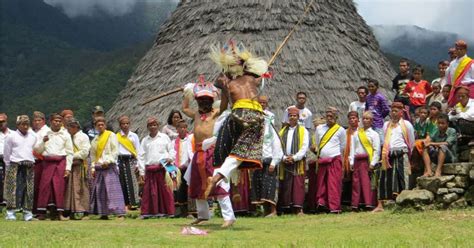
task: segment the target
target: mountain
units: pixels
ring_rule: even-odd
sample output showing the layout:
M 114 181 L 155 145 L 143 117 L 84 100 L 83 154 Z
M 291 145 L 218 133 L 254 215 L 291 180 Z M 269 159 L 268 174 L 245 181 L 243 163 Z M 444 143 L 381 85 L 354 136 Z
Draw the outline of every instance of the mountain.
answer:
M 41 0 L 1 0 L 0 73 L 1 88 L 0 111 L 10 115 L 10 125 L 14 120 L 14 116 L 23 113 L 30 114 L 36 109 L 48 114 L 66 108 L 72 108 L 81 121 L 89 119 L 91 106 L 102 105 L 107 109 L 111 104 L 132 74 L 138 62 L 152 45 L 157 28 L 168 16 L 176 4 L 171 1 L 147 2 L 139 2 L 129 14 L 119 17 L 114 17 L 103 15 L 70 19 L 62 13 L 60 9 L 47 5 Z
M 371 26 L 373 32 L 377 39 L 382 50 L 386 53 L 394 54 L 399 56 L 408 58 L 417 62 L 436 71 L 438 62 L 442 60 L 448 59 L 448 49 L 453 46 L 456 40 L 466 38 L 453 33 L 433 31 L 416 26 L 400 25 L 401 26 L 379 25 Z M 474 41 L 466 40 L 470 44 L 474 44 Z

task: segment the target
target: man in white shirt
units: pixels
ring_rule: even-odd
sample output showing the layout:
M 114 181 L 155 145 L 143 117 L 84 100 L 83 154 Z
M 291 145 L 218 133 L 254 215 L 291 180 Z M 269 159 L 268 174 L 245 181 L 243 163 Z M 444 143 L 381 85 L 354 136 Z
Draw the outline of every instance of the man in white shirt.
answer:
M 456 88 L 462 85 L 466 86 L 470 89 L 470 93 L 469 98 L 474 99 L 474 60 L 473 60 L 467 56 L 467 43 L 462 40 L 458 40 L 455 44 L 457 58 L 451 62 L 446 72 L 446 79 L 447 83 L 453 86 L 448 102 L 451 107 L 455 105 L 457 102 L 454 92 Z
M 173 183 L 169 173 L 168 174 L 166 166 L 171 166 L 174 161 L 176 154 L 172 143 L 170 139 L 166 134 L 159 132 L 159 123 L 156 118 L 150 117 L 147 121 L 147 127 L 150 134 L 141 141 L 141 149 L 138 161 L 140 173 L 140 177 L 144 177 L 145 184 L 143 188 L 141 207 L 141 214 L 142 218 L 166 216 L 174 216 L 175 210 L 173 192 Z
M 131 131 L 130 130 L 130 120 L 128 116 L 123 115 L 118 118 L 120 130 L 116 135 L 119 143 L 119 153 L 118 158 L 119 176 L 121 185 L 124 196 L 125 204 L 129 210 L 130 210 L 138 206 L 139 201 L 138 190 L 139 192 L 137 177 L 135 171 L 138 171 L 137 155 L 140 150 L 140 142 L 137 134 Z
M 34 194 L 33 213 L 38 215 L 37 204 L 39 193 L 39 185 L 41 180 L 41 176 L 43 168 L 43 156 L 37 152 L 33 151 L 35 157 L 34 174 Z M 33 111 L 33 119 L 32 128 L 36 135 L 38 141 L 44 138 L 51 130 L 46 124 L 46 119 L 44 113 L 37 111 Z
M 289 125 L 283 127 L 279 133 L 279 135 L 282 141 L 282 147 L 284 155 L 279 170 L 279 178 L 280 182 L 279 187 L 278 206 L 283 209 L 293 208 L 296 214 L 301 215 L 303 214 L 303 208 L 305 193 L 305 183 L 304 185 L 306 163 L 305 159 L 306 153 L 309 147 L 309 135 L 308 131 L 305 127 L 298 124 L 299 116 L 299 109 L 295 107 L 288 109 L 288 115 Z
M 307 101 L 307 96 L 305 92 L 298 92 L 296 95 L 296 101 L 297 101 L 296 105 L 293 105 L 287 108 L 283 114 L 282 125 L 287 125 L 289 121 L 288 116 L 288 109 L 296 107 L 299 111 L 299 116 L 298 123 L 300 126 L 304 126 L 306 129 L 311 130 L 313 126 L 312 123 L 312 115 L 311 111 L 307 108 L 305 107 L 306 99 Z
M 455 89 L 455 95 L 458 102 L 455 106 L 453 110 L 448 114 L 450 122 L 452 122 L 459 133 L 464 136 L 474 136 L 474 99 L 469 98 L 470 89 L 465 86 L 461 86 Z
M 70 176 L 69 175 L 65 196 L 65 210 L 70 213 L 70 217 L 73 219 L 81 219 L 89 212 L 90 204 L 89 198 L 90 196 L 87 175 L 87 160 L 90 150 L 90 142 L 88 136 L 81 131 L 80 123 L 75 118 L 71 118 L 66 124 L 66 128 L 72 139 L 74 153 Z
M 118 157 L 118 145 L 117 136 L 112 132 L 107 130 L 107 123 L 104 117 L 99 116 L 95 118 L 93 128 L 97 131 L 97 135 L 93 139 L 91 143 L 90 157 L 91 159 L 91 172 L 94 178 L 92 186 L 90 201 L 91 206 L 90 210 L 92 214 L 100 215 L 102 220 L 107 220 L 109 215 L 116 215 L 118 220 L 123 220 L 125 213 L 125 206 L 119 178 L 118 166 L 116 165 Z
M 318 162 L 319 168 L 317 174 L 316 185 L 317 183 L 316 203 L 319 209 L 325 211 L 329 210 L 332 213 L 337 213 L 341 212 L 342 179 L 343 173 L 342 156 L 346 142 L 346 133 L 344 128 L 337 124 L 338 114 L 338 110 L 330 106 L 326 111 L 326 124 L 318 126 L 316 130 L 316 143 L 318 147 Z
M 353 209 L 358 210 L 361 205 L 363 205 L 367 209 L 373 208 L 374 202 L 373 196 L 374 192 L 371 188 L 370 174 L 374 169 L 379 160 L 380 154 L 380 139 L 378 133 L 371 128 L 373 120 L 372 112 L 368 111 L 363 113 L 362 120 L 363 124 L 352 137 L 352 140 L 349 155 L 349 160 L 351 171 L 353 171 L 352 176 L 352 190 L 351 205 Z
M 5 171 L 6 171 L 5 164 L 3 160 L 3 153 L 4 143 L 7 136 L 11 131 L 8 127 L 8 118 L 6 114 L 4 113 L 0 113 L 0 205 L 4 205 L 6 204 L 5 200 L 3 196 L 4 192 L 3 192 L 4 187 Z
M 268 103 L 268 98 L 265 96 L 259 96 L 258 100 L 264 110 L 265 116 L 265 120 L 263 144 L 263 150 L 262 161 L 263 169 L 255 170 L 252 175 L 252 183 L 250 191 L 251 204 L 263 204 L 269 211 L 266 216 L 270 217 L 278 215 L 276 207 L 278 199 L 276 193 L 278 180 L 276 171 L 283 157 L 283 152 L 280 139 L 273 126 L 274 122 L 274 114 L 267 109 Z
M 69 134 L 61 130 L 62 126 L 62 116 L 55 113 L 50 116 L 51 131 L 47 133 L 48 134 L 39 140 L 35 146 L 35 151 L 43 156 L 43 167 L 39 184 L 39 191 L 37 206 L 37 210 L 41 212 L 39 216 L 40 219 L 44 219 L 44 215 L 49 207 L 52 214 L 51 219 L 56 218 L 61 220 L 65 220 L 65 218 L 62 214 L 64 209 L 65 177 L 68 177 L 70 173 L 74 154 L 73 149 L 72 140 Z
M 33 148 L 36 142 L 36 136 L 33 132 L 29 130 L 30 124 L 29 118 L 25 115 L 17 116 L 17 130 L 13 132 L 13 131 L 7 136 L 2 151 L 7 169 L 5 184 L 5 197 L 7 205 L 7 220 L 16 220 L 15 212 L 22 209 L 24 220 L 27 221 L 35 220 L 32 213 L 34 188 L 34 184 L 33 180 L 34 174 L 33 167 L 34 163 Z
M 366 103 L 366 99 L 368 94 L 368 88 L 364 86 L 360 86 L 359 88 L 358 86 L 357 92 L 358 100 L 350 103 L 350 104 L 348 112 L 354 111 L 357 112 L 360 119 L 359 124 L 359 126 L 362 126 L 362 115 L 365 110 Z
M 378 205 L 372 212 L 379 212 L 384 211 L 383 206 L 383 200 L 394 200 L 402 190 L 408 189 L 409 183 L 409 177 L 411 173 L 410 161 L 411 153 L 413 149 L 415 140 L 414 129 L 411 123 L 402 118 L 404 106 L 401 102 L 394 102 L 391 107 L 390 120 L 384 123 L 384 134 L 385 134 L 381 157 L 382 159 L 382 167 L 378 173 L 379 184 L 378 187 Z

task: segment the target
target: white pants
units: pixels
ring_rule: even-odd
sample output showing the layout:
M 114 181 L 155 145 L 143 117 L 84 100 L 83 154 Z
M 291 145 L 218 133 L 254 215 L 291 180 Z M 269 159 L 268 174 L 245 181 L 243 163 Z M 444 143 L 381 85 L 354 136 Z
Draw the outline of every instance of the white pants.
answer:
M 227 221 L 231 220 L 235 220 L 235 217 L 232 206 L 232 203 L 229 196 L 224 196 L 226 197 L 217 197 L 218 202 L 220 206 L 222 215 L 224 220 Z M 196 200 L 196 206 L 198 214 L 198 219 L 202 219 L 206 220 L 210 219 L 209 205 L 208 204 L 207 200 L 197 199 Z M 222 188 L 227 192 L 229 192 L 230 188 L 230 184 L 222 180 L 216 184 Z
M 218 173 L 225 177 L 224 178 L 224 179 L 226 183 L 229 183 L 229 181 L 232 177 L 232 176 L 238 167 L 242 162 L 243 161 L 240 161 L 235 158 L 231 157 L 227 157 L 224 162 L 220 168 L 214 170 L 214 175 L 216 175 Z

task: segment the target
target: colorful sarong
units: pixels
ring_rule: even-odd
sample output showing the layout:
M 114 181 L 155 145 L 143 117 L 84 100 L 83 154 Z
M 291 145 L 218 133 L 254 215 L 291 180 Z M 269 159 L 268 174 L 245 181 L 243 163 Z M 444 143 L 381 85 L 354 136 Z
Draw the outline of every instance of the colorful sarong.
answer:
M 279 183 L 279 187 L 278 204 L 279 208 L 286 208 L 295 207 L 302 208 L 304 203 L 305 193 L 305 184 L 304 182 L 305 178 L 304 174 L 300 175 L 297 171 L 297 167 L 298 163 L 294 164 L 285 164 L 284 169 L 286 173 L 280 173 L 280 175 L 283 175 L 283 178 L 280 177 Z
M 268 170 L 272 159 L 270 158 L 263 159 L 263 169 L 253 171 L 252 179 L 252 183 L 250 191 L 250 198 L 252 204 L 261 204 L 265 202 L 271 203 L 272 205 L 276 205 L 278 200 L 276 193 L 278 185 L 277 174 L 277 169 L 270 173 Z
M 250 184 L 249 171 L 247 170 L 241 170 L 240 173 L 239 181 L 237 185 L 233 184 L 231 184 L 231 191 L 230 189 L 231 194 L 232 208 L 234 212 L 240 212 L 245 213 L 251 210 L 250 207 L 251 207 L 250 200 L 249 190 Z
M 175 214 L 175 210 L 173 193 L 171 189 L 167 184 L 165 178 L 167 173 L 165 168 L 161 165 L 147 165 L 145 172 L 145 184 L 143 189 L 141 207 L 141 215 L 146 217 L 161 216 L 172 216 Z
M 40 184 L 43 167 L 43 160 L 37 159 L 36 160 L 34 164 L 34 193 L 33 208 L 32 212 L 35 214 L 39 214 L 38 209 L 37 211 L 37 206 L 39 195 L 39 186 Z
M 395 150 L 390 152 L 389 156 L 389 160 L 391 167 L 384 170 L 379 170 L 378 173 L 379 182 L 378 187 L 378 200 L 394 200 L 399 193 L 404 190 L 408 188 L 408 183 L 410 172 L 410 164 L 408 158 L 407 151 L 401 150 Z
M 368 156 L 366 155 L 364 156 L 355 156 L 354 165 L 354 170 L 352 174 L 352 190 L 351 205 L 353 208 L 357 208 L 361 205 L 364 205 L 366 207 L 372 207 L 373 199 L 372 200 L 373 192 L 371 186 L 371 182 L 369 174 L 369 165 Z
M 119 155 L 118 157 L 119 177 L 122 189 L 124 196 L 125 205 L 137 206 L 139 201 L 138 190 L 138 181 L 135 174 L 134 169 L 136 167 L 137 161 L 133 156 L 129 155 Z
M 332 158 L 321 158 L 318 160 L 317 185 L 316 203 L 320 206 L 326 207 L 332 212 L 341 212 L 341 205 L 342 183 L 343 174 L 342 167 L 343 169 L 341 156 L 337 156 Z
M 204 199 L 204 194 L 207 187 L 207 178 L 213 176 L 214 170 L 213 163 L 213 159 L 214 149 L 210 148 L 204 152 L 202 149 L 202 144 L 195 144 L 195 151 L 192 162 L 191 171 L 191 178 L 188 189 L 189 189 L 188 194 L 191 199 Z M 226 191 L 218 185 L 217 185 L 213 192 L 212 191 L 210 196 L 225 196 L 229 193 Z
M 3 160 L 3 156 L 1 154 L 0 157 L 0 205 L 2 205 L 6 204 L 6 202 L 4 198 L 4 183 L 6 175 L 6 171 L 5 164 Z
M 109 164 L 107 169 L 103 169 L 102 167 L 98 166 L 95 167 L 95 177 L 91 193 L 90 203 L 91 205 L 90 209 L 92 214 L 105 215 L 115 214 L 116 215 L 125 215 L 125 206 L 123 196 L 119 179 L 119 174 L 117 166 L 114 164 Z
M 65 200 L 65 211 L 71 211 L 71 213 L 80 213 L 89 212 L 90 203 L 89 200 L 90 198 L 89 185 L 84 165 L 82 160 L 75 160 L 72 166 L 71 172 L 68 179 L 68 184 L 66 189 Z
M 66 166 L 66 156 L 45 156 L 43 162 L 42 167 L 41 178 L 39 184 L 39 190 L 37 206 L 37 210 L 41 211 L 45 211 L 50 206 L 55 206 L 57 211 L 64 211 L 64 196 L 66 184 L 66 180 L 64 177 Z
M 34 163 L 26 161 L 18 163 L 11 162 L 6 172 L 4 194 L 7 206 L 7 209 L 14 209 L 18 210 L 21 209 L 31 211 L 33 206 L 34 188 L 34 173 L 33 169 Z
M 248 169 L 257 168 L 262 168 L 262 162 L 261 164 L 263 143 L 264 123 L 264 116 L 262 112 L 255 110 L 240 108 L 232 109 L 232 113 L 228 116 L 219 130 L 216 145 L 214 156 L 214 167 L 220 167 L 228 156 L 233 157 L 242 162 L 239 167 Z

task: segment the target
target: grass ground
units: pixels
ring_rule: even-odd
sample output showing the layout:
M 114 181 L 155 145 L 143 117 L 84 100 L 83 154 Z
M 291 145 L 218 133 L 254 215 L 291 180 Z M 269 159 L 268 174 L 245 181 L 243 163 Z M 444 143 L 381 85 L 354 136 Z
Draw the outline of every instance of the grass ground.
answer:
M 3 217 L 0 221 L 0 247 L 135 247 L 166 247 L 171 246 L 184 247 L 243 247 L 319 247 L 323 246 L 368 247 L 474 247 L 474 207 L 466 210 L 450 211 L 436 211 L 409 213 L 395 213 L 388 211 L 379 214 L 365 213 L 346 213 L 339 215 L 308 215 L 303 217 L 285 216 L 270 219 L 266 218 L 239 218 L 234 227 L 227 230 L 220 230 L 221 218 L 215 218 L 206 225 L 199 227 L 209 231 L 208 236 L 184 236 L 180 234 L 181 229 L 189 223 L 190 219 L 152 219 L 148 220 L 128 219 L 121 221 L 116 220 L 58 221 L 39 221 L 26 223 L 22 221 L 10 222 L 5 221 Z

